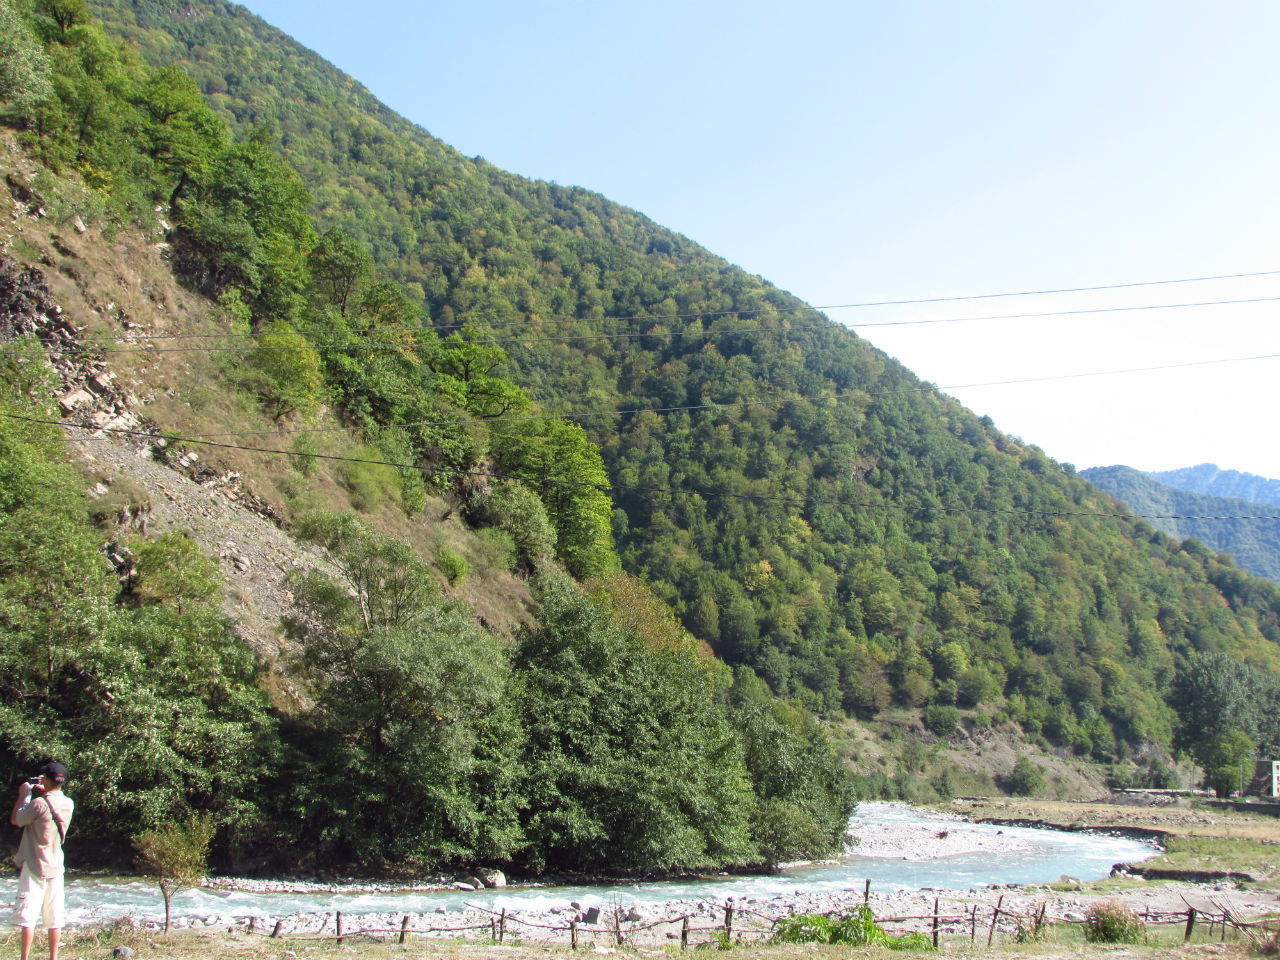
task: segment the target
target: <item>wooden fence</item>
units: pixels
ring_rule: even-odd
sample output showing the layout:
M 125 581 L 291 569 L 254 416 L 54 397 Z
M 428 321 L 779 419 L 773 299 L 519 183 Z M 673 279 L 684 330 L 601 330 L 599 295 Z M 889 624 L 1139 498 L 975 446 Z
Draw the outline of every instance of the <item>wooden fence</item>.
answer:
M 619 906 L 599 911 L 592 924 L 577 918 L 559 924 L 529 920 L 514 913 L 467 904 L 470 910 L 486 917 L 482 921 L 457 924 L 414 926 L 411 914 L 405 914 L 397 928 L 377 929 L 363 926 L 345 930 L 342 912 L 326 916 L 317 932 L 296 932 L 286 929 L 287 920 L 262 923 L 255 917 L 248 918 L 247 934 L 275 938 L 286 936 L 291 940 L 366 941 L 405 943 L 410 938 L 449 937 L 484 937 L 498 944 L 524 936 L 542 943 L 564 943 L 573 948 L 603 940 L 616 946 L 656 939 L 678 941 L 683 949 L 712 943 L 761 942 L 772 938 L 781 923 L 794 914 L 768 914 L 731 902 L 713 904 L 720 922 L 708 923 L 707 910 L 669 915 L 649 921 L 627 920 L 630 911 Z M 943 904 L 941 897 L 934 900 L 932 913 L 877 917 L 876 922 L 889 933 L 923 932 L 937 948 L 942 937 L 965 939 L 975 947 L 985 935 L 985 945 L 991 948 L 997 935 L 1032 937 L 1052 925 L 1083 925 L 1085 918 L 1047 917 L 1047 903 L 1041 903 L 1026 914 L 1006 909 L 1001 895 L 995 903 Z M 1189 906 L 1184 912 L 1138 912 L 1145 925 L 1181 925 L 1184 943 L 1199 929 L 1203 938 L 1225 940 L 1231 927 L 1234 936 L 1260 929 L 1267 934 L 1276 934 L 1276 921 L 1241 921 L 1225 909 L 1210 913 Z M 863 902 L 869 904 L 871 881 L 867 881 Z M 828 911 L 827 916 L 843 915 L 844 909 Z M 326 932 L 332 916 L 333 932 Z

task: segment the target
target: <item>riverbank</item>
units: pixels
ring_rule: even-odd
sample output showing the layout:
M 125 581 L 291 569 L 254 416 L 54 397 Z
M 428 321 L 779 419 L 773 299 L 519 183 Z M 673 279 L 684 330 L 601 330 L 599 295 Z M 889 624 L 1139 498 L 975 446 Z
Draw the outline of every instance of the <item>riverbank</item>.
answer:
M 812 865 L 746 888 L 730 880 L 682 897 L 675 886 L 643 891 L 637 885 L 617 884 L 605 889 L 521 886 L 505 890 L 458 891 L 456 885 L 433 888 L 449 895 L 415 899 L 399 885 L 377 886 L 304 885 L 308 892 L 333 892 L 324 909 L 299 909 L 283 915 L 263 906 L 260 881 L 219 881 L 220 888 L 248 888 L 258 900 L 227 900 L 214 912 L 179 916 L 178 928 L 253 938 L 273 934 L 306 942 L 334 941 L 341 929 L 344 937 L 397 939 L 402 929 L 408 937 L 494 939 L 566 947 L 575 936 L 588 945 L 626 943 L 651 947 L 707 941 L 729 923 L 734 935 L 756 941 L 766 936 L 778 920 L 795 914 L 845 912 L 867 904 L 878 918 L 915 918 L 894 924 L 894 930 L 929 929 L 933 913 L 964 920 L 942 921 L 943 936 L 972 930 L 980 915 L 985 930 L 997 906 L 1001 912 L 1001 935 L 1011 934 L 1018 918 L 1041 914 L 1048 923 L 1078 923 L 1092 904 L 1118 898 L 1147 915 L 1223 914 L 1249 919 L 1280 913 L 1278 891 L 1257 884 L 1149 882 L 1131 877 L 1105 878 L 1114 860 L 1089 862 L 1085 882 L 1056 874 L 1050 883 L 986 885 L 976 880 L 969 886 L 925 885 L 941 863 L 977 863 L 976 877 L 994 876 L 986 866 L 1034 854 L 1039 831 L 974 823 L 951 811 L 919 811 L 899 805 L 868 805 L 866 819 L 855 817 L 851 824 L 861 875 L 846 873 L 838 884 L 823 879 L 824 865 Z M 1000 810 L 1005 819 L 1034 820 L 1035 805 Z M 1140 859 L 1159 851 L 1130 842 L 1123 846 Z M 1137 826 L 1133 821 L 1118 825 L 1104 818 L 1100 831 Z M 1065 838 L 1075 856 L 1088 840 Z M 898 876 L 898 882 L 854 879 L 863 876 Z M 1064 805 L 1056 805 L 1041 822 L 1064 815 Z M 1076 809 L 1071 820 L 1080 831 L 1084 813 Z M 295 885 L 273 883 L 266 888 L 281 892 Z M 1063 872 L 1080 872 L 1066 859 Z M 1228 832 L 1232 823 L 1220 820 L 1215 825 Z
M 973 822 L 1049 827 L 1061 830 L 1156 838 L 1165 850 L 1162 855 L 1143 863 L 1140 871 L 1150 878 L 1184 879 L 1205 882 L 1246 882 L 1260 888 L 1280 888 L 1280 818 L 1268 812 L 1226 808 L 1182 798 L 1128 796 L 1125 803 L 1045 801 L 1016 798 L 978 798 L 953 801 L 949 809 Z
M 177 918 L 172 940 L 179 955 L 274 960 L 297 957 L 326 958 L 385 949 L 390 955 L 429 941 L 433 955 L 491 950 L 498 939 L 506 956 L 568 948 L 576 936 L 580 948 L 603 952 L 624 947 L 646 953 L 725 937 L 726 924 L 734 940 L 754 944 L 752 956 L 784 957 L 788 948 L 759 946 L 779 920 L 799 913 L 851 912 L 865 902 L 893 934 L 915 929 L 930 933 L 934 911 L 941 916 L 940 936 L 954 954 L 991 938 L 996 950 L 1011 946 L 1019 919 L 1040 916 L 1063 937 L 1079 943 L 1079 922 L 1093 903 L 1121 899 L 1140 913 L 1172 921 L 1154 930 L 1172 947 L 1189 908 L 1201 917 L 1198 938 L 1205 937 L 1206 916 L 1226 913 L 1243 920 L 1280 914 L 1280 892 L 1268 884 L 1155 882 L 1124 876 L 1103 878 L 1112 861 L 1084 882 L 1054 875 L 1052 883 L 925 885 L 941 864 L 977 863 L 976 877 L 990 878 L 993 864 L 1024 856 L 1036 837 L 1024 829 L 997 825 L 1015 820 L 1070 827 L 1078 832 L 1054 837 L 1076 854 L 1098 841 L 1085 839 L 1096 831 L 1153 830 L 1155 822 L 1187 828 L 1171 841 L 1190 842 L 1201 826 L 1217 833 L 1207 840 L 1229 845 L 1242 842 L 1280 862 L 1280 821 L 1262 822 L 1242 816 L 1207 816 L 1199 812 L 1105 810 L 1100 806 L 991 801 L 977 809 L 972 801 L 941 811 L 918 811 L 898 805 L 868 805 L 852 823 L 861 874 L 845 873 L 842 881 L 823 880 L 826 865 L 811 865 L 745 888 L 730 877 L 696 895 L 641 889 L 620 883 L 603 890 L 527 886 L 467 891 L 443 881 L 426 884 L 432 896 L 414 897 L 399 884 L 367 885 L 307 884 L 307 892 L 333 894 L 305 909 L 284 906 L 299 902 L 284 892 L 295 884 L 268 884 L 275 894 L 227 891 L 242 885 L 262 888 L 261 882 L 219 881 L 215 908 L 187 910 Z M 167 949 L 152 915 L 114 914 L 105 909 L 67 935 L 94 945 L 75 949 L 75 955 L 99 955 L 103 945 L 146 945 L 146 954 L 159 960 Z M 911 884 L 854 879 L 871 875 L 916 878 Z M 1139 857 L 1157 851 L 1126 841 Z M 1250 834 L 1244 841 L 1233 840 L 1236 830 Z

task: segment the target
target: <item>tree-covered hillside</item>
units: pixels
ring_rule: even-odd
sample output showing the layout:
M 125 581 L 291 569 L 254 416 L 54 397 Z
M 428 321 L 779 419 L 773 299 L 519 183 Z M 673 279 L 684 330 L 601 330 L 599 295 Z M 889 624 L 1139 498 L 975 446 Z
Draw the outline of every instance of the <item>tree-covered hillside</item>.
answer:
M 1158 529 L 1177 539 L 1194 538 L 1218 554 L 1228 554 L 1242 569 L 1280 584 L 1280 509 L 1241 499 L 1188 492 L 1160 482 L 1147 474 L 1122 465 L 1081 470 L 1082 476 L 1123 503 L 1133 512 L 1153 518 L 1149 522 Z M 1273 516 L 1278 519 L 1258 519 Z
M 4 178 L 21 211 L 2 243 L 27 263 L 0 262 L 0 655 L 7 669 L 0 695 L 0 761 L 12 782 L 50 755 L 72 760 L 89 862 L 116 863 L 144 831 L 192 822 L 215 829 L 219 864 L 269 869 L 416 872 L 487 863 L 524 868 L 656 873 L 753 865 L 839 851 L 853 803 L 848 774 L 822 728 L 802 708 L 774 697 L 756 675 L 717 663 L 642 582 L 618 571 L 601 455 L 578 424 L 541 412 L 501 369 L 506 355 L 468 329 L 442 335 L 423 323 L 410 291 L 375 268 L 368 251 L 339 229 L 315 230 L 306 187 L 260 132 L 236 142 L 181 69 L 148 66 L 108 36 L 79 0 L 44 0 L 17 10 L 0 0 L 0 18 L 22 56 L 0 92 L 0 109 L 26 152 Z M 164 436 L 140 420 L 156 402 L 113 387 L 114 365 L 149 352 L 129 383 L 137 389 L 163 381 L 161 354 L 186 356 L 174 366 L 181 393 L 223 418 L 245 414 L 290 446 L 257 448 L 292 464 L 284 502 L 255 508 L 284 523 L 326 563 L 290 567 L 282 660 L 269 671 L 236 629 L 252 595 L 227 608 L 218 567 L 182 529 L 147 533 L 147 498 L 125 490 L 109 501 L 63 452 L 69 438 L 140 444 L 154 459 L 189 463 L 201 436 Z M 467 574 L 465 559 L 441 545 L 432 563 L 410 542 L 368 522 L 391 517 L 405 537 L 443 528 L 457 512 L 488 565 L 528 580 L 538 607 L 508 644 L 453 589 Z M 106 301 L 86 258 L 137 279 L 139 247 L 148 279 L 137 284 L 150 317 L 140 324 Z M 169 327 L 165 294 L 181 280 L 181 311 L 201 333 L 118 333 Z M 335 463 L 344 502 L 365 514 L 325 509 L 320 478 Z M 45 283 L 54 270 L 79 305 L 73 321 Z M 319 449 L 334 437 L 359 446 L 334 456 Z M 168 217 L 163 244 L 153 245 L 157 211 Z
M 83 216 L 107 234 L 164 218 L 167 264 L 208 310 L 200 347 L 166 341 L 166 352 L 221 351 L 223 384 L 272 421 L 271 443 L 300 464 L 292 489 L 305 489 L 320 435 L 338 433 L 361 446 L 345 463 L 351 504 L 369 512 L 388 504 L 407 536 L 435 496 L 538 593 L 536 618 L 505 648 L 403 540 L 346 513 L 290 510 L 293 526 L 341 573 L 298 575 L 290 620 L 308 703 L 287 718 L 266 713 L 233 627 L 215 616 L 178 622 L 170 655 L 181 664 L 205 648 L 195 624 L 240 672 L 216 683 L 217 662 L 174 673 L 156 711 L 188 697 L 223 708 L 280 778 L 252 798 L 225 787 L 214 759 L 198 755 L 167 801 L 216 813 L 231 833 L 236 803 L 252 803 L 253 833 L 222 838 L 283 853 L 297 834 L 323 863 L 434 865 L 494 859 L 526 866 L 660 871 L 774 860 L 837 848 L 851 796 L 817 719 L 874 718 L 892 706 L 922 714 L 934 736 L 970 726 L 1015 725 L 1043 745 L 1102 760 L 1124 760 L 1146 745 L 1184 746 L 1203 761 L 1277 736 L 1256 704 L 1274 702 L 1280 657 L 1280 589 L 1116 511 L 1114 502 L 1035 447 L 1014 440 L 802 303 L 633 212 L 586 191 L 522 179 L 460 155 L 376 104 L 364 89 L 239 8 L 214 0 L 0 0 L 25 56 L 0 92 L 8 125 L 66 191 L 55 217 Z M 5 755 L 13 767 L 47 749 L 87 748 L 116 715 L 96 699 L 44 741 L 33 733 L 31 689 L 70 689 L 83 669 L 108 689 L 131 673 L 97 666 L 103 634 L 59 613 L 41 633 L 42 584 L 14 580 L 0 622 L 14 664 L 43 641 L 52 664 L 8 689 Z M 166 591 L 90 573 L 104 562 L 86 545 L 78 572 L 126 625 L 169 614 Z M 17 433 L 0 468 L 67 477 L 55 455 L 34 459 Z M 92 545 L 91 517 L 75 498 L 41 504 Z M 1211 729 L 1179 723 L 1221 698 L 1225 683 L 1238 707 Z M 0 528 L 22 552 L 16 500 L 0 503 Z M 110 634 L 130 656 L 145 656 L 146 632 Z M 129 807 L 113 839 L 157 812 Z M 186 729 L 165 715 L 156 736 L 167 744 Z M 175 426 L 193 444 L 227 429 Z M 120 771 L 123 753 L 103 757 L 103 778 Z M 440 567 L 446 581 L 463 574 L 455 556 Z M 373 467 L 389 472 L 396 484 L 366 482 Z M 23 388 L 4 418 L 34 403 Z
M 623 567 L 643 577 L 726 661 L 751 665 L 779 694 L 796 696 L 813 710 L 872 715 L 889 703 L 979 706 L 1082 753 L 1113 757 L 1148 738 L 1168 743 L 1175 717 L 1165 700 L 1181 657 L 1218 649 L 1267 667 L 1276 666 L 1280 608 L 1275 592 L 1198 550 L 1184 548 L 1141 523 L 1112 518 L 1113 506 L 1034 447 L 1014 442 L 851 334 L 784 294 L 632 212 L 584 190 L 520 178 L 464 157 L 376 104 L 359 85 L 237 7 L 212 0 L 175 7 L 159 0 L 94 3 L 114 34 L 128 38 L 154 64 L 182 64 L 240 137 L 265 127 L 311 191 L 319 228 L 341 227 L 419 302 L 426 325 L 442 336 L 463 327 L 476 343 L 501 347 L 511 359 L 511 378 L 544 408 L 582 423 L 603 453 L 614 497 L 613 533 Z M 459 452 L 456 466 L 485 462 L 486 450 Z M 529 465 L 508 458 L 513 473 Z
M 1155 471 L 1147 474 L 1157 481 L 1180 490 L 1220 497 L 1238 499 L 1273 505 L 1280 505 L 1280 481 L 1234 470 L 1222 469 L 1215 465 L 1206 463 L 1195 466 L 1167 471 Z

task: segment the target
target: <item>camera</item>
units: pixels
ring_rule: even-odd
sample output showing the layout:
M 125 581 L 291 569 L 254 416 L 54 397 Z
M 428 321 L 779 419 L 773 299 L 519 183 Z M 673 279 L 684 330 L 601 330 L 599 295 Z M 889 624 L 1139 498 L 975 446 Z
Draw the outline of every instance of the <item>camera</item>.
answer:
M 41 782 L 42 778 L 39 776 L 35 776 L 27 779 L 27 784 L 34 788 L 41 786 Z

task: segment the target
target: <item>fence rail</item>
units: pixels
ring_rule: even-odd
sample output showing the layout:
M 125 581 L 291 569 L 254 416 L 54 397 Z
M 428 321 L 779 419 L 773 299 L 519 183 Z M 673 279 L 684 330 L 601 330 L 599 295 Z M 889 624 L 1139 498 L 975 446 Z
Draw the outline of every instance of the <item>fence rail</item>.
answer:
M 468 903 L 468 910 L 489 916 L 478 923 L 413 926 L 411 914 L 404 914 L 398 926 L 386 928 L 361 927 L 345 930 L 342 912 L 333 913 L 334 931 L 326 933 L 330 921 L 327 914 L 316 932 L 287 931 L 285 918 L 260 925 L 258 917 L 247 917 L 248 935 L 304 941 L 335 941 L 338 945 L 350 940 L 405 943 L 409 938 L 467 937 L 483 931 L 496 944 L 525 932 L 544 942 L 564 942 L 576 950 L 583 941 L 611 940 L 619 947 L 668 926 L 664 939 L 679 940 L 681 948 L 728 942 L 762 942 L 773 937 L 781 923 L 797 913 L 770 914 L 729 902 L 704 901 L 704 909 L 643 921 L 625 919 L 624 908 L 617 906 L 599 913 L 592 924 L 580 915 L 561 924 L 527 920 L 502 908 L 496 910 Z M 925 933 L 936 948 L 942 936 L 966 938 L 974 946 L 983 932 L 989 948 L 1000 933 L 1012 936 L 1053 925 L 1080 925 L 1089 922 L 1082 917 L 1046 916 L 1048 903 L 1039 903 L 1026 913 L 1005 909 L 1003 894 L 994 902 L 947 904 L 937 897 L 932 912 L 877 917 L 875 922 L 890 933 Z M 1280 929 L 1278 920 L 1238 920 L 1225 908 L 1212 913 L 1189 906 L 1185 911 L 1142 911 L 1138 914 L 1146 925 L 1183 925 L 1185 942 L 1190 941 L 1198 925 L 1207 926 L 1206 938 L 1226 940 L 1228 928 L 1251 935 L 1258 929 L 1274 934 Z M 707 924 L 706 906 L 714 906 L 722 922 Z M 863 904 L 870 905 L 870 880 L 864 890 Z M 832 909 L 822 914 L 829 917 L 845 913 L 845 909 Z

